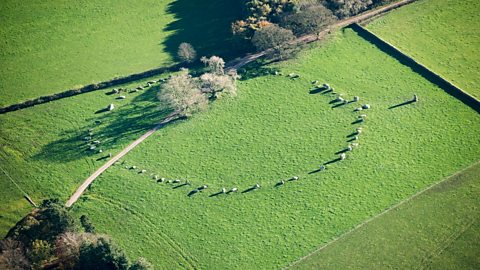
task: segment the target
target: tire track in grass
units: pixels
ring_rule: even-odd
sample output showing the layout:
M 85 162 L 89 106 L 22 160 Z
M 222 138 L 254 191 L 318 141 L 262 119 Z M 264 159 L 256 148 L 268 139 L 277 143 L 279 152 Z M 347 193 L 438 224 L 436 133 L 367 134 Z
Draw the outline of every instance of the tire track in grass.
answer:
M 434 259 L 440 255 L 458 239 L 469 229 L 470 229 L 475 222 L 476 220 L 473 218 L 459 230 L 454 232 L 447 237 L 446 238 L 443 242 L 444 244 L 439 246 L 438 248 L 432 251 L 432 253 L 424 257 L 421 262 L 420 265 L 417 269 L 424 269 L 428 268 L 433 261 L 433 259 Z
M 431 185 L 422 190 L 421 190 L 410 197 L 397 203 L 378 214 L 367 219 L 354 227 L 348 231 L 332 239 L 328 242 L 322 245 L 308 254 L 291 263 L 291 264 L 282 268 L 283 269 L 288 269 L 296 265 L 306 259 L 328 247 L 338 241 L 346 237 L 364 226 L 377 218 L 382 216 L 391 211 L 396 209 L 404 204 L 409 202 L 413 200 L 417 197 L 430 190 L 436 187 L 450 179 L 462 173 L 467 170 L 472 168 L 480 164 L 480 161 L 478 161 L 465 168 L 443 179 L 438 182 Z
M 179 265 L 188 269 L 199 269 L 198 265 L 197 267 L 198 262 L 195 257 L 189 254 L 182 248 L 180 244 L 166 234 L 162 233 L 161 229 L 147 218 L 134 210 L 130 208 L 126 208 L 117 201 L 103 197 L 98 197 L 90 194 L 89 198 L 95 200 L 102 202 L 110 206 L 118 209 L 122 209 L 131 214 L 141 221 L 156 232 L 162 238 L 164 242 L 174 250 L 180 257 L 184 263 L 177 260 L 177 262 Z

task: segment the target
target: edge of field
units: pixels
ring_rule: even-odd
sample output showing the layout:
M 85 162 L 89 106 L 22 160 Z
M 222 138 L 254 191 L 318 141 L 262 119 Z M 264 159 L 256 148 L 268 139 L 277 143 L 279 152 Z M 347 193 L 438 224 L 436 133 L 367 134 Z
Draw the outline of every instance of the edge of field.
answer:
M 457 198 L 449 197 L 443 197 L 439 202 L 430 200 L 438 193 L 453 192 L 477 181 L 480 174 L 480 160 L 473 164 L 438 182 L 420 191 L 414 195 L 392 206 L 379 214 L 372 217 L 359 224 L 350 230 L 320 247 L 286 267 L 283 269 L 313 269 L 319 267 L 341 267 L 338 265 L 323 265 L 319 263 L 327 261 L 322 259 L 324 254 L 333 248 L 336 257 L 340 254 L 337 252 L 348 252 L 349 248 L 357 248 L 361 247 L 362 252 L 359 256 L 367 253 L 367 249 L 369 247 L 385 248 L 385 245 L 377 244 L 372 244 L 372 238 L 366 237 L 361 238 L 362 234 L 368 235 L 371 233 L 382 240 L 396 243 L 406 239 L 404 233 L 396 233 L 400 241 L 395 241 L 390 238 L 382 238 L 377 230 L 371 227 L 378 226 L 378 223 L 388 218 L 389 222 L 395 222 L 395 217 L 391 218 L 393 214 L 398 216 L 412 208 L 420 206 L 420 208 L 428 208 L 428 206 L 439 207 L 442 202 L 446 205 Z M 462 236 L 475 222 L 475 218 L 468 217 L 470 222 L 459 230 L 451 234 L 452 237 L 443 241 L 443 246 L 438 247 L 428 258 L 423 258 L 423 260 L 431 261 L 443 251 L 452 245 L 454 241 Z M 413 227 L 417 220 L 409 219 L 411 220 L 403 220 L 403 228 Z M 419 230 L 429 230 L 420 226 L 415 226 Z M 363 242 L 361 244 L 355 243 L 356 239 Z M 428 201 L 423 205 L 419 205 L 424 200 Z M 377 257 L 378 253 L 368 253 Z M 380 228 L 387 227 L 380 224 Z M 355 260 L 348 259 L 348 263 Z M 479 209 L 474 207 L 473 212 Z M 472 197 L 476 196 L 468 194 Z M 370 244 L 370 246 L 363 246 Z M 449 229 L 454 230 L 454 228 Z M 355 238 L 360 237 L 360 239 Z

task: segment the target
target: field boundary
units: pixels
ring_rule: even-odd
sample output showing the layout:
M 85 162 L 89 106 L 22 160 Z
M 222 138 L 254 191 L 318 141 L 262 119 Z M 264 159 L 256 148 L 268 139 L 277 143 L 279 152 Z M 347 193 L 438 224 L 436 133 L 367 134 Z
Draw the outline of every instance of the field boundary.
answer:
M 296 265 L 302 261 L 321 251 L 329 246 L 351 234 L 357 230 L 361 228 L 372 221 L 401 206 L 413 200 L 428 191 L 436 187 L 467 170 L 468 170 L 477 165 L 480 164 L 480 161 L 477 161 L 472 164 L 461 170 L 456 172 L 453 174 L 421 190 L 409 197 L 391 206 L 382 212 L 367 219 L 346 232 L 328 242 L 306 255 L 300 258 L 282 269 L 288 269 Z
M 411 68 L 415 72 L 419 74 L 427 80 L 443 89 L 447 93 L 463 102 L 466 105 L 470 107 L 479 113 L 480 113 L 480 101 L 468 93 L 419 62 L 402 51 L 357 23 L 353 23 L 350 27 L 363 38 L 371 43 L 381 50 L 397 60 L 401 63 Z
M 174 71 L 179 69 L 184 66 L 184 63 L 178 63 L 164 67 L 160 67 L 142 72 L 121 77 L 98 83 L 91 84 L 83 87 L 69 90 L 58 93 L 40 97 L 22 102 L 10 105 L 4 107 L 0 107 L 0 114 L 14 111 L 57 100 L 81 94 L 103 89 L 110 87 L 127 83 L 161 74 L 170 71 Z M 418 1 L 416 0 L 400 0 L 400 1 L 372 9 L 355 16 L 342 20 L 330 26 L 320 33 L 307 35 L 300 37 L 296 40 L 297 42 L 310 43 L 320 40 L 334 29 L 341 28 L 351 25 L 353 23 L 358 23 L 400 7 Z M 252 54 L 248 54 L 241 58 L 230 61 L 226 65 L 228 70 L 235 70 L 264 56 L 269 50 Z
M 111 80 L 91 84 L 78 88 L 68 90 L 58 93 L 40 97 L 11 105 L 4 107 L 0 107 L 0 114 L 2 114 L 26 108 L 45 103 L 56 100 L 86 93 L 94 91 L 99 90 L 118 85 L 124 84 L 162 74 L 166 72 L 178 70 L 182 65 L 180 64 L 173 64 L 173 65 L 151 69 L 143 72 L 131 74 L 126 76 L 111 79 Z

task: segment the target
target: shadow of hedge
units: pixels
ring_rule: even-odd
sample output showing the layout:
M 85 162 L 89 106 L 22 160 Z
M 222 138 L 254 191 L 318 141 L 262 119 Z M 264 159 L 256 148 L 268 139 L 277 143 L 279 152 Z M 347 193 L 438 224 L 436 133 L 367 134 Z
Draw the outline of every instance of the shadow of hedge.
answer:
M 67 162 L 76 160 L 87 157 L 100 157 L 108 155 L 110 149 L 121 144 L 128 144 L 147 131 L 155 126 L 172 111 L 159 109 L 156 95 L 161 87 L 155 86 L 132 99 L 131 103 L 115 110 L 95 115 L 92 110 L 92 117 L 87 119 L 90 124 L 82 130 L 71 130 L 64 133 L 61 139 L 52 142 L 44 146 L 33 158 L 35 160 L 44 160 L 54 162 Z M 95 150 L 89 150 L 90 144 L 83 138 L 92 137 L 91 141 L 99 140 L 100 141 Z M 91 137 L 89 134 L 89 128 L 93 129 Z M 104 152 L 100 154 L 97 152 L 100 148 Z

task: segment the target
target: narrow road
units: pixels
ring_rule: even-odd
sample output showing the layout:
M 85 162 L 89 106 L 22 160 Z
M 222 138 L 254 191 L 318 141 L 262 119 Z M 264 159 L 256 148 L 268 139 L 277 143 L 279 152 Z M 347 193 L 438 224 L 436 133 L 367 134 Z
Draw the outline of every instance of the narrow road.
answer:
M 85 180 L 81 185 L 69 199 L 66 204 L 66 207 L 71 207 L 95 179 L 117 161 L 124 156 L 135 147 L 164 125 L 173 120 L 177 119 L 179 116 L 176 111 L 165 118 L 163 121 L 136 140 L 107 162 Z M 358 23 L 394 9 L 418 0 L 402 0 L 377 9 L 366 12 L 361 14 L 338 22 L 318 34 L 305 35 L 297 39 L 297 42 L 301 42 L 308 43 L 320 40 L 322 38 L 333 29 L 341 28 L 349 25 L 353 23 Z M 240 59 L 231 61 L 226 65 L 228 66 L 227 70 L 235 70 L 264 56 L 269 51 L 264 51 L 248 55 Z
M 139 138 L 133 142 L 124 149 L 119 153 L 108 161 L 103 165 L 83 182 L 69 199 L 66 203 L 66 207 L 71 207 L 79 198 L 93 181 L 101 174 L 117 161 L 127 154 L 130 151 L 146 139 L 156 131 L 166 124 L 170 122 L 179 118 L 178 112 L 174 112 L 169 115 L 157 125 L 155 127 L 148 131 Z

